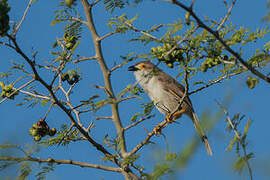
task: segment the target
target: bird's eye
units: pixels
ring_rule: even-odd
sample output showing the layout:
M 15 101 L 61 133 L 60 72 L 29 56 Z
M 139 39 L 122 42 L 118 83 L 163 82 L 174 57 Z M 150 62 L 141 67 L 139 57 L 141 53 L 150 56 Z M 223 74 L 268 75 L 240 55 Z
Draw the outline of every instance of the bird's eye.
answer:
M 144 69 L 146 66 L 143 64 L 140 65 L 141 69 Z

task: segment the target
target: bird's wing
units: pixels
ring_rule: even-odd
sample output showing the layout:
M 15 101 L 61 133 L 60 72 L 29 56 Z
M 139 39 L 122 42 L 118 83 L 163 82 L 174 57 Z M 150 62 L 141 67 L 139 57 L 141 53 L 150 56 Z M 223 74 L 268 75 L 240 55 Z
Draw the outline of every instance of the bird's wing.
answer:
M 167 74 L 161 71 L 158 79 L 162 84 L 165 90 L 172 94 L 172 95 L 180 101 L 184 95 L 185 89 L 185 87 L 177 81 Z M 184 100 L 184 102 L 188 105 L 193 109 L 192 104 L 189 98 L 187 96 Z

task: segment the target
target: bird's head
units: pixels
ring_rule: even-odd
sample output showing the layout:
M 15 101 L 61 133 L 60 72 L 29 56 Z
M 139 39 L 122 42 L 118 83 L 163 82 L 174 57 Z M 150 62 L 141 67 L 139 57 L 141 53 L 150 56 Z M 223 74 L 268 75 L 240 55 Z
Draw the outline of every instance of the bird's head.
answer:
M 159 71 L 160 71 L 154 64 L 148 61 L 143 61 L 139 62 L 134 65 L 129 67 L 128 69 L 129 71 L 133 71 L 135 76 L 137 80 L 139 80 L 152 77 L 156 73 Z

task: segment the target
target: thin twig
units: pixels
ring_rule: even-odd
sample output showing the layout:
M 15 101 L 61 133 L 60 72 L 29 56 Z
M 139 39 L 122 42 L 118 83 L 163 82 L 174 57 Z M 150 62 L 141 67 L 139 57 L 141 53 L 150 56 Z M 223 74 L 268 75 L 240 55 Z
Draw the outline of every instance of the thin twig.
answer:
M 247 165 L 250 178 L 250 180 L 253 180 L 252 170 L 249 162 L 247 158 L 246 161 L 246 163 Z M 244 146 L 241 142 L 242 148 L 243 146 L 244 157 L 247 157 L 247 154 L 245 144 Z
M 90 7 L 96 6 L 95 5 L 101 1 L 102 0 L 97 0 L 92 3 L 88 5 L 90 5 Z
M 8 43 L 1 41 L 0 40 L 0 44 L 5 45 L 3 46 L 7 46 L 13 49 L 14 49 L 16 48 Z
M 68 130 L 67 130 L 61 139 L 58 144 L 58 146 L 61 145 L 61 144 L 66 137 L 67 135 L 72 129 L 75 125 L 76 124 L 72 123 Z
M 162 40 L 158 38 L 143 30 L 140 30 L 134 27 L 132 24 L 125 22 L 125 23 L 129 28 L 135 32 L 138 32 L 142 34 L 155 40 L 159 42 L 160 41 Z
M 113 31 L 103 36 L 98 38 L 98 41 L 101 41 L 106 38 L 114 34 L 118 33 L 118 31 Z
M 228 10 L 227 14 L 225 16 L 221 21 L 221 22 L 218 27 L 217 30 L 218 31 L 219 31 L 227 20 L 231 14 L 232 9 L 234 6 L 236 2 L 236 0 L 233 0 L 231 5 L 229 9 Z
M 131 96 L 123 98 L 122 98 L 116 101 L 119 103 L 130 99 L 138 98 L 138 96 Z
M 50 97 L 43 95 L 35 94 L 27 91 L 21 90 L 19 90 L 19 92 L 32 96 L 38 98 L 49 100 L 52 99 Z
M 88 85 L 94 87 L 98 89 L 101 89 L 105 91 L 105 93 L 110 94 L 110 93 L 107 88 L 106 88 L 102 86 L 96 85 Z
M 238 132 L 233 124 L 231 119 L 228 113 L 228 112 L 225 107 L 224 107 L 216 100 L 215 99 L 216 104 L 223 110 L 225 115 L 226 115 L 226 119 L 234 132 L 237 138 L 240 139 L 240 136 Z
M 110 74 L 117 69 L 122 67 L 124 65 L 128 63 L 137 58 L 138 57 L 133 57 L 131 58 L 130 58 L 119 64 L 111 68 L 111 70 L 109 72 Z
M 53 106 L 54 104 L 55 103 L 51 103 L 51 104 L 44 117 L 43 120 L 45 120 L 48 115 L 48 114 Z
M 213 80 L 204 86 L 197 89 L 188 93 L 188 95 L 190 95 L 198 92 L 211 86 L 215 84 L 219 83 L 223 80 L 231 77 L 237 75 L 241 74 L 241 72 L 236 72 L 234 73 L 228 74 L 221 77 L 215 80 Z
M 25 20 L 26 15 L 28 11 L 31 6 L 33 0 L 30 0 L 28 4 L 26 9 L 25 10 L 22 18 L 18 25 L 17 25 L 14 33 L 16 36 L 16 34 L 24 20 Z
M 133 123 L 130 125 L 124 128 L 125 131 L 135 126 L 144 121 L 153 117 L 155 116 L 153 115 L 149 115 L 151 116 L 148 116 L 144 118 L 142 118 L 134 123 Z
M 22 76 L 21 76 L 13 82 L 13 86 L 16 86 L 14 85 L 22 79 L 29 76 L 33 77 L 33 74 L 27 74 Z
M 88 60 L 92 60 L 96 59 L 96 56 L 91 56 L 93 57 L 82 57 L 79 59 L 71 62 L 73 63 L 77 63 Z
M 94 121 L 92 121 L 87 128 L 87 132 L 89 132 L 90 134 L 90 130 L 95 126 Z
M 7 99 L 13 95 L 17 92 L 21 90 L 23 88 L 27 86 L 36 80 L 33 79 L 23 85 L 17 89 L 16 89 L 8 96 L 4 98 L 0 101 L 0 104 L 7 100 Z
M 105 119 L 112 119 L 112 117 L 110 116 L 103 116 L 101 117 L 96 117 L 96 120 Z
M 68 20 L 76 21 L 83 24 L 87 24 L 87 22 L 80 19 L 81 18 L 76 17 L 72 17 Z
M 47 159 L 36 158 L 28 156 L 29 157 L 17 157 L 1 156 L 0 159 L 0 161 L 13 161 L 20 162 L 29 161 L 41 163 L 49 163 L 64 164 L 68 164 L 83 167 L 94 168 L 103 170 L 107 171 L 118 172 L 122 172 L 122 170 L 121 168 L 117 168 L 111 167 L 95 164 L 88 163 L 76 161 L 70 160 L 62 160 L 49 158 Z

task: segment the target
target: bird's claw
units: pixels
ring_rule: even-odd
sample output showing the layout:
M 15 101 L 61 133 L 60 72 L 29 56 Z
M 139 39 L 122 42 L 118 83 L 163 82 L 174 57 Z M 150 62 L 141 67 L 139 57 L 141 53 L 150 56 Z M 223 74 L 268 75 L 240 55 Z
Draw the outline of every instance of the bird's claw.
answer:
M 153 131 L 155 135 L 159 135 L 163 132 L 161 132 L 162 129 L 160 124 L 159 122 L 153 130 Z

